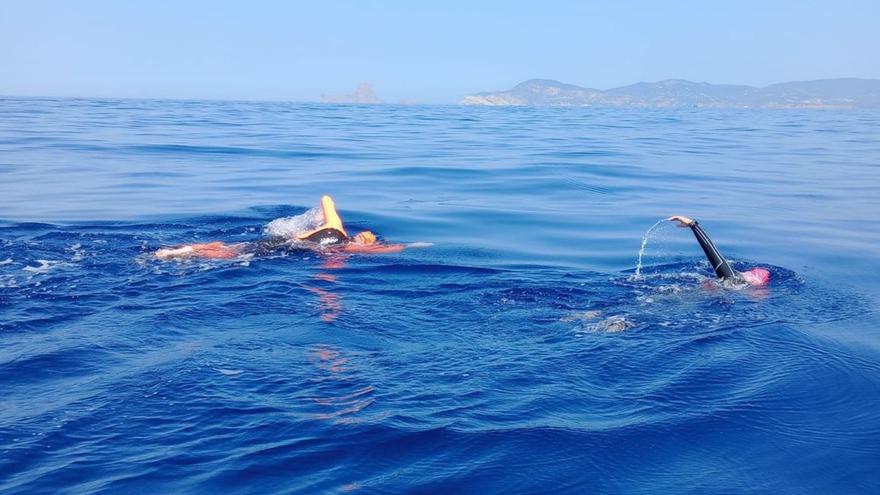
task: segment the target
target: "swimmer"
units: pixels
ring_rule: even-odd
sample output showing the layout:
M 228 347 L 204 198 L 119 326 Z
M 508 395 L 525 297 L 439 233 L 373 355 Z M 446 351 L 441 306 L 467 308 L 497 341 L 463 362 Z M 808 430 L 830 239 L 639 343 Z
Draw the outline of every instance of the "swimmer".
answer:
M 334 252 L 355 253 L 395 253 L 403 250 L 404 246 L 400 244 L 381 244 L 373 232 L 363 231 L 353 237 L 349 236 L 337 211 L 334 200 L 326 194 L 321 199 L 321 210 L 324 221 L 316 229 L 293 233 L 287 236 L 263 240 L 252 243 L 241 243 L 227 244 L 219 241 L 215 242 L 190 244 L 177 247 L 160 249 L 155 252 L 155 257 L 162 260 L 195 258 L 216 259 L 233 259 L 246 254 L 257 254 L 288 246 Z
M 689 226 L 704 252 L 710 264 L 713 268 L 718 278 L 725 281 L 730 281 L 736 283 L 747 283 L 753 286 L 763 286 L 769 284 L 770 272 L 764 268 L 753 268 L 744 272 L 740 272 L 733 269 L 730 264 L 721 254 L 707 235 L 699 225 L 697 221 L 687 217 L 675 215 L 666 219 L 669 221 L 675 221 L 679 222 L 679 227 L 684 228 Z

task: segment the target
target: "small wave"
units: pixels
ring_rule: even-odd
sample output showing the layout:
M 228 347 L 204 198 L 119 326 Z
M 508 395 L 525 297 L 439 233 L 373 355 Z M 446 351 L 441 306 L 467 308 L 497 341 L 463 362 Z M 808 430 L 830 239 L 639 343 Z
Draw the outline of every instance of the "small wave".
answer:
M 306 158 L 333 157 L 340 157 L 346 154 L 339 151 L 280 150 L 227 146 L 208 146 L 169 144 L 165 145 L 142 145 L 130 146 L 126 148 L 129 152 L 140 154 L 184 154 L 246 156 L 252 156 L 276 158 Z M 102 151 L 115 151 L 111 148 L 96 147 Z
M 214 368 L 215 370 L 223 375 L 228 376 L 237 376 L 245 372 L 242 370 L 223 368 Z
M 602 311 L 591 310 L 571 314 L 562 318 L 561 321 L 566 322 L 583 322 L 581 327 L 575 333 L 583 331 L 594 333 L 615 333 L 627 330 L 636 326 L 632 320 L 622 315 L 613 315 L 599 319 L 602 315 Z

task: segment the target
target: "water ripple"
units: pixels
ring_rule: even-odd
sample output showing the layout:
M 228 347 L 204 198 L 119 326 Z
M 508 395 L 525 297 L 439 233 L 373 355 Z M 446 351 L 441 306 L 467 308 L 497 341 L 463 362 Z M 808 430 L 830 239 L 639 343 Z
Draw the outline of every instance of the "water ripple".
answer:
M 877 115 L 857 112 L 553 109 L 410 106 L 327 106 L 271 102 L 193 102 L 2 98 L 0 102 L 0 219 L 0 445 L 0 492 L 9 493 L 97 492 L 500 493 L 521 492 L 676 493 L 877 493 L 880 379 L 876 270 L 878 223 Z M 161 262 L 150 256 L 159 247 L 211 240 L 245 242 L 259 239 L 270 220 L 304 213 L 322 193 L 334 193 L 349 230 L 371 229 L 386 240 L 430 246 L 382 256 L 335 256 L 305 251 L 282 251 L 245 260 Z M 737 268 L 768 267 L 773 279 L 767 288 L 734 290 L 718 285 L 689 232 L 664 227 L 646 248 L 643 272 L 634 274 L 642 234 L 657 219 L 675 213 L 696 215 Z

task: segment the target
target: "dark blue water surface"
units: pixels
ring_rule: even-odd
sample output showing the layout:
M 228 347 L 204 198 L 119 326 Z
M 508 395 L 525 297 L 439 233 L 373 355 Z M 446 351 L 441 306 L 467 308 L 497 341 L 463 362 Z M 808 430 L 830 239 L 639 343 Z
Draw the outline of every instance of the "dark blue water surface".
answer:
M 880 493 L 880 281 L 880 114 L 855 112 L 478 108 L 446 106 L 341 106 L 276 103 L 6 98 L 0 109 L 0 492 L 12 493 Z M 434 243 L 395 254 L 347 256 L 297 251 L 223 261 L 158 262 L 149 255 L 154 249 L 188 242 L 256 240 L 271 219 L 306 212 L 324 192 L 334 195 L 351 231 L 369 227 L 391 241 Z M 664 224 L 649 241 L 643 277 L 633 277 L 643 233 L 670 213 L 695 216 L 737 266 L 769 266 L 774 280 L 767 289 L 731 290 L 708 284 L 710 271 L 690 233 Z

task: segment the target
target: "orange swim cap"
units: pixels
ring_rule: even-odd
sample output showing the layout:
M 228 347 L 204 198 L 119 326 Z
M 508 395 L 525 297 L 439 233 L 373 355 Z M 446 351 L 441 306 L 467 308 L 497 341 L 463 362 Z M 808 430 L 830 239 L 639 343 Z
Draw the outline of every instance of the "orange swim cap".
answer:
M 377 240 L 375 235 L 369 231 L 363 231 L 355 235 L 354 242 L 365 245 L 370 245 L 375 244 Z

